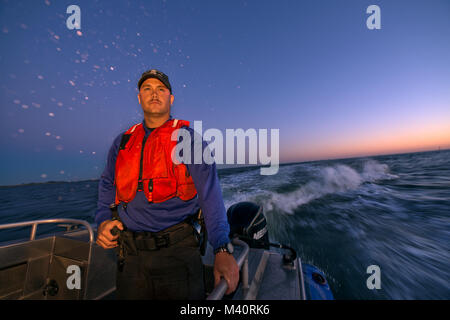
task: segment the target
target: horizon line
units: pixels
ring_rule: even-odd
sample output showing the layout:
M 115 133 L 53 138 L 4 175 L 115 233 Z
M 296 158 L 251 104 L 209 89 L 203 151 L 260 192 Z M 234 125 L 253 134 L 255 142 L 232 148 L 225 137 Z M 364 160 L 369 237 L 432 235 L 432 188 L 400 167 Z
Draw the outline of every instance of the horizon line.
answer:
M 315 162 L 334 160 L 336 161 L 341 160 L 346 160 L 359 158 L 372 157 L 377 157 L 393 155 L 400 155 L 418 153 L 435 152 L 446 151 L 450 151 L 450 147 L 445 149 L 441 149 L 440 146 L 438 149 L 419 151 L 400 152 L 396 153 L 365 155 L 344 157 L 332 158 L 310 160 L 279 163 L 279 166 L 283 166 L 302 163 Z M 101 178 L 85 178 L 87 179 L 73 180 L 52 180 L 41 182 L 25 182 L 17 184 L 11 185 L 0 185 L 0 188 L 13 187 L 30 185 L 41 184 L 67 183 L 90 181 L 97 181 Z M 251 164 L 247 165 L 243 164 L 244 165 L 235 164 L 237 165 L 227 165 L 231 167 L 217 168 L 217 171 L 224 170 L 244 168 L 258 168 L 263 167 L 268 165 L 263 165 L 257 164 L 255 165 Z M 226 164 L 222 165 L 226 167 Z

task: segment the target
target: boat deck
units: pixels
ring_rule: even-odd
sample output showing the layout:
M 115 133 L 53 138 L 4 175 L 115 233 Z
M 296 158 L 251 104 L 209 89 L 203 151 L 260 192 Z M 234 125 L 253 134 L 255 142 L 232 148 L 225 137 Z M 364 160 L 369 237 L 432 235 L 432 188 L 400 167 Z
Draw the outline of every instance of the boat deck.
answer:
M 114 297 L 116 266 L 116 257 L 115 250 L 105 250 L 91 241 L 92 235 L 89 230 L 81 229 L 77 231 L 70 231 L 38 239 L 21 241 L 7 244 L 0 244 L 0 299 L 100 299 Z M 226 299 L 241 300 L 292 300 L 305 299 L 301 266 L 301 261 L 297 258 L 292 265 L 283 265 L 283 255 L 279 252 L 251 248 L 248 252 L 248 281 L 245 281 L 245 262 L 241 270 L 241 282 L 235 293 L 230 297 L 225 296 Z M 209 245 L 203 260 L 205 267 L 205 281 L 207 293 L 211 293 L 214 285 L 213 270 L 214 255 Z M 71 265 L 79 265 L 81 272 L 82 285 L 80 290 L 68 290 L 66 283 L 68 276 L 66 268 Z M 234 256 L 237 260 L 245 248 L 240 246 L 235 246 Z M 55 280 L 54 284 L 49 282 Z

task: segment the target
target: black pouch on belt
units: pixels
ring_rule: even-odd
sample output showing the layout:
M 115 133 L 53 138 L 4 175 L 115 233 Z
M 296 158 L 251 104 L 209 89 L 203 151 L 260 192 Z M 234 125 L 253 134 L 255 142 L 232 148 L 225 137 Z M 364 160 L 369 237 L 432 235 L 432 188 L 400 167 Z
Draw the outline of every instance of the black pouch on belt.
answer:
M 195 231 L 195 234 L 197 238 L 199 245 L 200 252 L 203 257 L 205 253 L 207 245 L 207 233 L 204 221 L 204 219 L 201 208 L 198 212 L 198 213 L 190 217 L 187 222 L 192 225 Z

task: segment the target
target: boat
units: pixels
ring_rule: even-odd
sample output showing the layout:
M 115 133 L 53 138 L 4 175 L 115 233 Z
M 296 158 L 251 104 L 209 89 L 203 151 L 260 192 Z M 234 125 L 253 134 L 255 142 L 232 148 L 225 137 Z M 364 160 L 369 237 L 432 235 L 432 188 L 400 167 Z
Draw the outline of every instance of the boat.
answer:
M 114 249 L 106 250 L 96 244 L 96 227 L 84 220 L 72 219 L 48 219 L 4 224 L 0 226 L 0 231 L 12 228 L 31 227 L 29 238 L 9 241 L 0 243 L 0 300 L 98 300 L 115 298 L 115 281 L 117 266 L 117 257 Z M 224 278 L 215 288 L 213 273 L 214 254 L 211 245 L 207 245 L 203 256 L 205 292 L 207 300 L 333 300 L 333 295 L 323 272 L 313 265 L 303 263 L 292 248 L 281 244 L 269 243 L 265 219 L 261 207 L 251 202 L 241 202 L 230 207 L 227 212 L 234 248 L 233 254 L 240 268 L 240 279 L 237 289 L 230 295 L 225 295 L 227 284 Z M 45 224 L 55 224 L 66 229 L 59 232 L 37 236 L 37 227 Z

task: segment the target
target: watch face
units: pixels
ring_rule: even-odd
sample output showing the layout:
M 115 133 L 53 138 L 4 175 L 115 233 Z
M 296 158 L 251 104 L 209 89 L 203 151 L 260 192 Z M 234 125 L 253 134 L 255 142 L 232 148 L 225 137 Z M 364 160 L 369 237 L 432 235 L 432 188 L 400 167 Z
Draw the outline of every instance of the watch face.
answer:
M 233 253 L 234 249 L 234 247 L 230 241 L 229 243 L 228 243 L 224 245 L 223 245 L 214 251 L 215 255 L 218 252 L 227 252 L 231 254 Z
M 229 253 L 233 253 L 234 249 L 234 248 L 231 242 L 230 241 L 227 245 L 227 250 L 228 248 Z

